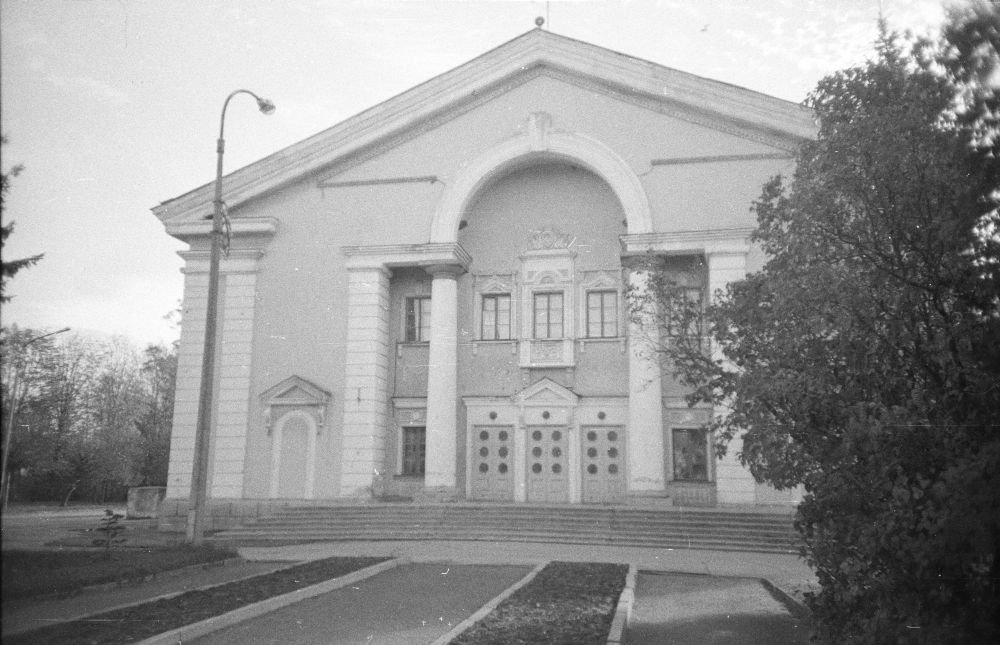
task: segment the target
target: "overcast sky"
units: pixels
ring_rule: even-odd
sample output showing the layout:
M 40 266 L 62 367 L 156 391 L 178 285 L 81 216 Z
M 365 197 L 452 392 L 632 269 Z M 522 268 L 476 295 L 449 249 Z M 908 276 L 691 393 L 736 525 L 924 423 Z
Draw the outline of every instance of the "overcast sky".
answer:
M 873 49 L 879 0 L 797 0 L 451 1 L 165 0 L 0 0 L 0 102 L 2 129 L 10 141 L 3 149 L 3 169 L 20 162 L 26 166 L 9 193 L 4 221 L 15 220 L 16 228 L 3 252 L 6 260 L 44 252 L 43 262 L 18 274 L 7 286 L 14 300 L 2 308 L 3 323 L 45 329 L 63 327 L 126 335 L 137 343 L 174 341 L 178 332 L 163 318 L 182 298 L 181 260 L 175 253 L 186 246 L 166 235 L 149 207 L 214 180 L 218 113 L 228 92 L 244 87 L 272 99 L 278 107 L 273 117 L 262 116 L 248 97 L 233 99 L 226 116 L 227 172 L 295 143 L 532 29 L 537 16 L 547 16 L 546 29 L 647 60 L 798 102 L 829 72 L 863 61 Z M 881 7 L 893 26 L 925 33 L 938 27 L 945 13 L 938 0 L 881 0 Z

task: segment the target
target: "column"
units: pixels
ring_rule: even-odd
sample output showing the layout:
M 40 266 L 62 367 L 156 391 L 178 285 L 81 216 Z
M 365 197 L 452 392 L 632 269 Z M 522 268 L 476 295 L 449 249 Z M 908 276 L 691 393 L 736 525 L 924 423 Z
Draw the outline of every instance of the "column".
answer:
M 750 472 L 740 464 L 736 456 L 742 449 L 742 437 L 738 436 L 733 438 L 728 445 L 726 456 L 716 462 L 715 476 L 717 492 L 717 500 L 719 504 L 753 504 L 755 500 L 755 483 Z M 723 291 L 728 283 L 744 279 L 746 272 L 746 252 L 710 252 L 707 255 L 709 273 L 708 278 L 710 296 L 714 299 L 718 291 Z M 722 358 L 721 350 L 714 342 L 711 350 L 714 359 Z M 715 407 L 714 415 L 726 415 L 729 409 L 723 405 Z
M 370 496 L 376 471 L 383 467 L 388 419 L 388 367 L 391 354 L 389 343 L 389 270 L 379 267 L 350 269 L 348 273 L 347 334 L 345 355 L 344 408 L 340 496 Z
M 457 416 L 457 277 L 463 270 L 459 265 L 435 265 L 426 269 L 432 275 L 431 304 L 431 329 L 429 351 L 426 434 L 425 488 L 439 491 L 446 494 L 454 494 L 456 484 Z
M 629 357 L 628 462 L 628 489 L 630 493 L 648 493 L 664 490 L 664 464 L 661 376 L 657 350 L 659 343 L 659 331 L 651 304 L 631 320 L 629 326 Z M 630 287 L 638 293 L 645 292 L 649 278 L 648 271 L 629 271 Z

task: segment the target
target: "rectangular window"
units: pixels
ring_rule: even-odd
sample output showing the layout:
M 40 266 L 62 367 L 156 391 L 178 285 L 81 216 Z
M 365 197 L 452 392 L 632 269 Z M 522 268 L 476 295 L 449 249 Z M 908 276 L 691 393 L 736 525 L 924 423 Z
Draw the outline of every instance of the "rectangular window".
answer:
M 672 433 L 673 453 L 674 479 L 681 481 L 708 481 L 708 455 L 707 434 L 704 429 L 673 429 Z
M 511 336 L 511 294 L 490 294 L 482 296 L 482 313 L 481 340 L 509 340 Z
M 405 476 L 421 476 L 425 475 L 426 433 L 425 427 L 404 427 L 402 437 L 402 457 L 401 474 Z
M 612 338 L 618 336 L 618 319 L 617 304 L 618 300 L 617 291 L 611 290 L 587 291 L 587 338 Z
M 431 298 L 427 297 L 412 297 L 406 299 L 405 325 L 406 323 L 405 338 L 406 342 L 428 342 L 430 337 Z
M 667 320 L 667 335 L 672 336 L 687 336 L 696 337 L 701 336 L 702 329 L 703 291 L 700 287 L 675 287 L 670 290 L 668 304 L 670 310 Z
M 563 324 L 563 293 L 559 292 L 534 294 L 534 339 L 556 339 L 563 338 L 564 333 Z

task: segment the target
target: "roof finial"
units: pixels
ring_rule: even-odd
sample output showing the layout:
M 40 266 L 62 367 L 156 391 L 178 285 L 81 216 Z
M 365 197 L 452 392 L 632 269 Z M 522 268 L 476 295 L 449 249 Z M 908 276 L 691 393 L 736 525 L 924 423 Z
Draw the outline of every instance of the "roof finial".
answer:
M 542 17 L 540 16 L 535 19 L 535 23 L 537 28 L 542 28 L 546 20 Z

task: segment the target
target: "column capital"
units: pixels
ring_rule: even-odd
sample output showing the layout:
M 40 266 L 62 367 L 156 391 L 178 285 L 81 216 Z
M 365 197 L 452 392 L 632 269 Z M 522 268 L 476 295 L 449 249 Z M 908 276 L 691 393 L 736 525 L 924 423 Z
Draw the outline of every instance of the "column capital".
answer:
M 425 271 L 435 279 L 457 279 L 457 277 L 466 271 L 465 267 L 458 264 L 437 264 L 424 267 Z

